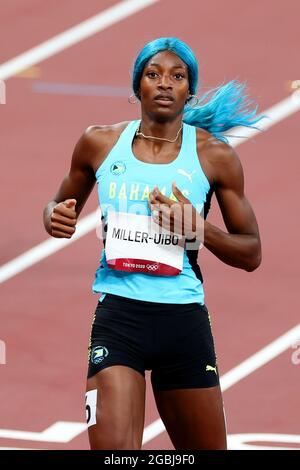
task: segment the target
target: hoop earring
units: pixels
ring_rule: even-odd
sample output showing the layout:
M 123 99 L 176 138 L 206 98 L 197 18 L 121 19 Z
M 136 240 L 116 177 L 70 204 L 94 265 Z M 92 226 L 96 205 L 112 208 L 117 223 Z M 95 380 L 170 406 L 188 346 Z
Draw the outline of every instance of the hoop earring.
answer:
M 187 101 L 187 105 L 193 108 L 196 107 L 199 103 L 199 98 L 195 95 L 190 95 L 190 96 Z
M 138 99 L 135 94 L 133 94 L 128 97 L 128 102 L 131 104 L 136 104 L 138 101 Z

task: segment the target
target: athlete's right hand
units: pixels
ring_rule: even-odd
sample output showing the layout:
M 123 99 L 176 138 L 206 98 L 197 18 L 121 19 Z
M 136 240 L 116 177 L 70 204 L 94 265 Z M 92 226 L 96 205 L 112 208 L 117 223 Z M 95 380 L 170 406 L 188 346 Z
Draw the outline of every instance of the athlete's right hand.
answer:
M 50 222 L 51 234 L 52 236 L 58 238 L 71 238 L 74 233 L 76 228 L 77 218 L 75 208 L 77 200 L 73 199 L 68 199 L 54 206 L 51 215 L 51 224 Z

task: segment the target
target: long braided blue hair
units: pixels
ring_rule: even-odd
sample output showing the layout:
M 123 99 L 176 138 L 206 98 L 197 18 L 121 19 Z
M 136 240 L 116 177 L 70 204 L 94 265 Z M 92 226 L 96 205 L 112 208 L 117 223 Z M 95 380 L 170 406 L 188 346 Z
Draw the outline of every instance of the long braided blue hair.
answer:
M 228 142 L 224 132 L 237 126 L 254 127 L 254 125 L 264 117 L 257 114 L 258 106 L 246 95 L 246 85 L 235 80 L 232 80 L 227 83 L 209 90 L 200 97 L 196 107 L 191 107 L 188 102 L 184 109 L 183 122 L 207 130 L 220 140 Z M 133 91 L 138 99 L 139 95 L 140 82 L 144 68 L 147 63 L 153 56 L 162 51 L 167 50 L 176 54 L 188 66 L 189 90 L 192 95 L 197 94 L 198 78 L 198 62 L 191 48 L 185 43 L 177 38 L 158 38 L 146 44 L 141 50 L 137 56 L 134 64 L 132 78 L 132 83 Z

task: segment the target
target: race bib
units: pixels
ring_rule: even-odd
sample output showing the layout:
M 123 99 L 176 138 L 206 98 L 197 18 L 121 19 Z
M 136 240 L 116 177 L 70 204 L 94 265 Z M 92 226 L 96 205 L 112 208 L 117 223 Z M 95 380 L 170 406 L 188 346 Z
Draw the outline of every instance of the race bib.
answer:
M 107 264 L 112 269 L 131 272 L 140 272 L 149 274 L 173 276 L 178 274 L 182 271 L 184 248 L 184 238 L 179 236 L 164 229 L 154 222 L 151 216 L 139 215 L 119 212 L 109 211 L 107 219 L 107 229 L 105 249 Z

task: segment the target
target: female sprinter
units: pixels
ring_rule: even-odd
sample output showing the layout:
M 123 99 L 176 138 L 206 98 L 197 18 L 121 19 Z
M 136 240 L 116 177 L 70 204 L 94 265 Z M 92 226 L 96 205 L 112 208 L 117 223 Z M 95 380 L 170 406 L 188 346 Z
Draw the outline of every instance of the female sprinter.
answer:
M 145 407 L 145 370 L 151 370 L 151 380 L 158 410 L 175 449 L 226 449 L 226 430 L 218 370 L 208 312 L 204 300 L 203 281 L 197 261 L 197 249 L 201 243 L 224 263 L 248 271 L 256 270 L 261 260 L 261 248 L 258 228 L 254 213 L 244 193 L 243 171 L 237 154 L 227 143 L 223 132 L 237 125 L 252 126 L 260 119 L 244 94 L 244 85 L 232 81 L 206 94 L 195 107 L 191 106 L 197 89 L 198 65 L 193 52 L 184 42 L 175 38 L 159 38 L 145 45 L 136 58 L 133 70 L 133 98 L 141 104 L 141 119 L 112 125 L 89 127 L 78 141 L 73 154 L 70 171 L 63 181 L 57 194 L 44 210 L 44 222 L 47 232 L 54 237 L 70 238 L 74 233 L 77 219 L 93 187 L 97 181 L 105 236 L 105 245 L 93 287 L 94 292 L 101 293 L 93 321 L 90 341 L 86 404 L 90 445 L 92 449 L 141 449 Z M 228 232 L 221 230 L 205 220 L 214 191 Z

